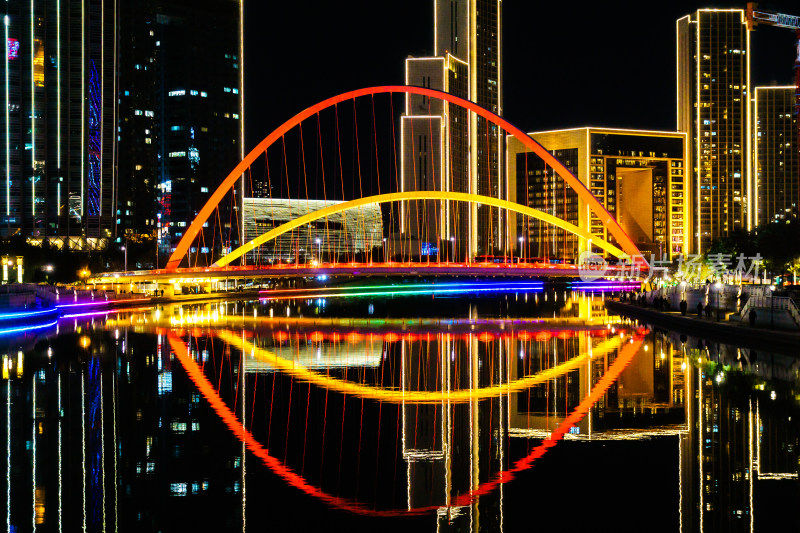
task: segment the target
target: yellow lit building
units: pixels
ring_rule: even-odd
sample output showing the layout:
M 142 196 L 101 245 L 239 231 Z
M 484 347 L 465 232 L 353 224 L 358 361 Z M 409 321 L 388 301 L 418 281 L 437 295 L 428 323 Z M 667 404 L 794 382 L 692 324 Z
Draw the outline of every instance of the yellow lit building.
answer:
M 754 107 L 755 140 L 754 145 L 754 166 L 756 189 L 756 226 L 773 222 L 786 222 L 798 219 L 798 202 L 800 202 L 800 156 L 797 143 L 797 118 L 794 113 L 796 88 L 792 85 L 783 87 L 756 87 L 754 92 L 755 96 Z
M 677 130 L 688 133 L 689 143 L 686 154 L 687 166 L 692 172 L 691 189 L 694 250 L 701 253 L 707 251 L 713 240 L 727 236 L 736 229 L 750 229 L 754 222 L 755 184 L 753 180 L 751 153 L 752 149 L 750 91 L 750 33 L 747 27 L 745 12 L 741 9 L 701 9 L 678 20 L 676 25 L 677 53 Z
M 611 215 L 615 217 L 647 259 L 653 254 L 658 258 L 671 259 L 689 252 L 689 227 L 688 178 L 684 171 L 685 133 L 584 127 L 572 129 L 529 133 L 531 137 L 541 144 L 563 163 L 600 200 Z M 536 155 L 529 152 L 518 140 L 509 136 L 507 140 L 507 171 L 511 200 L 548 213 L 590 231 L 600 239 L 615 242 L 602 222 L 564 181 Z M 524 258 L 543 258 L 573 261 L 589 247 L 589 243 L 562 230 L 529 218 L 511 215 L 509 245 Z

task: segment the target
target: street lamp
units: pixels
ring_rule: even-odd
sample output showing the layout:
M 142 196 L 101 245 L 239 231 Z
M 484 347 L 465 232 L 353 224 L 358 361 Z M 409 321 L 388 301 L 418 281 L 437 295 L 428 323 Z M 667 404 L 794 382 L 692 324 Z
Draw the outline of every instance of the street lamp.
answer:
M 721 320 L 720 319 L 720 293 L 722 289 L 723 285 L 719 282 L 718 281 L 715 285 L 715 286 L 717 290 L 717 311 L 716 309 L 717 321 Z
M 384 238 L 382 238 L 383 247 L 384 263 L 388 262 L 387 261 L 387 252 L 388 254 L 387 245 L 387 240 L 384 236 Z
M 84 287 L 86 287 L 87 283 L 87 278 L 89 277 L 90 273 L 90 272 L 88 268 L 84 268 L 79 271 L 79 276 L 83 282 L 84 283 Z
M 127 246 L 125 245 L 121 247 L 121 249 L 124 253 L 124 271 L 128 272 L 127 271 Z
M 315 240 L 315 241 L 318 246 L 318 262 L 321 263 L 321 240 L 318 236 Z
M 523 256 L 523 249 L 524 237 L 522 236 L 521 235 L 518 239 L 518 240 L 520 244 L 519 246 L 520 262 L 522 262 Z
M 45 281 L 49 283 L 49 276 L 54 270 L 54 268 L 52 264 L 47 264 L 42 267 L 42 271 L 45 272 Z

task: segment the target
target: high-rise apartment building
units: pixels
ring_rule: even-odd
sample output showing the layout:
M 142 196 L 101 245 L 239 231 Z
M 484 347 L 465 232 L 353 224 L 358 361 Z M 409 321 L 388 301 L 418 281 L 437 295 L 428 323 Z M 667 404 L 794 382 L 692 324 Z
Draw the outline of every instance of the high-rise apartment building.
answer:
M 402 183 L 403 190 L 446 190 L 506 198 L 507 185 L 501 164 L 504 139 L 496 126 L 456 105 L 417 95 L 408 95 L 401 123 Z M 501 45 L 502 3 L 495 0 L 434 0 L 434 48 L 432 57 L 407 58 L 405 73 L 406 84 L 438 89 L 472 101 L 498 114 L 502 114 L 502 58 Z M 420 242 L 444 243 L 456 257 L 465 258 L 488 253 L 505 248 L 507 215 L 491 207 L 446 202 L 432 203 L 412 202 L 404 207 L 402 231 L 419 238 Z
M 756 225 L 794 220 L 798 219 L 798 204 L 800 200 L 800 160 L 797 142 L 797 117 L 795 113 L 795 86 L 784 87 L 756 87 L 754 93 L 754 167 L 756 187 Z
M 648 261 L 653 255 L 657 259 L 673 259 L 686 252 L 689 242 L 689 205 L 687 191 L 690 179 L 685 175 L 684 158 L 687 143 L 685 133 L 601 128 L 578 128 L 529 134 L 567 167 L 592 193 L 617 220 Z M 507 143 L 507 173 L 511 187 L 511 201 L 545 212 L 589 231 L 600 239 L 614 243 L 614 238 L 573 189 L 535 154 L 531 152 L 516 138 L 509 136 Z M 589 247 L 589 243 L 573 234 L 530 217 L 515 216 L 511 218 L 516 230 L 510 238 L 509 247 L 516 245 L 516 253 L 524 259 L 550 259 L 574 261 Z M 595 245 L 594 252 L 603 253 Z
M 244 156 L 242 32 L 242 2 L 238 0 L 211 1 L 153 0 L 130 7 L 132 23 L 124 35 L 123 46 L 130 47 L 121 55 L 126 59 L 121 67 L 120 108 L 120 187 L 127 196 L 120 201 L 119 214 L 126 234 L 155 233 L 161 253 L 170 253 L 196 215 L 220 183 Z M 193 265 L 199 254 L 235 247 L 242 235 L 238 211 L 243 191 L 237 188 L 231 201 L 219 206 L 219 214 L 210 219 L 197 245 L 190 250 Z
M 751 149 L 750 39 L 744 9 L 701 9 L 677 21 L 677 130 L 688 133 L 687 168 L 692 171 L 691 189 L 693 252 L 706 252 L 712 241 L 740 228 L 751 229 L 754 221 L 755 184 L 751 170 Z
M 11 0 L 4 3 L 3 19 L 6 44 L 2 83 L 4 104 L 1 151 L 4 186 L 0 187 L 0 236 L 23 236 L 32 244 L 46 243 L 72 249 L 103 248 L 115 234 L 116 187 L 114 168 L 115 159 L 117 0 Z

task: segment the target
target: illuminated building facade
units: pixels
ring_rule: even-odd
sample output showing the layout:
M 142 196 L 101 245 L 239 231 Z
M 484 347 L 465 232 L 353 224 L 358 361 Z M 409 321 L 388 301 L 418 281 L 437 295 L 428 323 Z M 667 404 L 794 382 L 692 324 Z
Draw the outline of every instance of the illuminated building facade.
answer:
M 754 109 L 755 138 L 754 145 L 754 169 L 757 188 L 756 198 L 757 226 L 773 222 L 785 222 L 798 219 L 798 202 L 800 202 L 800 160 L 797 143 L 797 117 L 794 110 L 796 101 L 794 85 L 787 87 L 756 87 L 754 92 L 755 96 Z
M 4 99 L 2 157 L 5 186 L 0 191 L 0 236 L 25 236 L 33 244 L 49 243 L 55 246 L 76 249 L 103 248 L 115 232 L 116 189 L 114 167 L 115 154 L 116 32 L 117 0 L 37 0 L 5 2 L 4 29 L 7 46 L 4 62 L 2 87 Z
M 352 260 L 354 255 L 369 253 L 383 244 L 383 227 L 381 210 L 379 204 L 369 204 L 314 221 L 300 228 L 283 234 L 259 247 L 248 254 L 247 263 L 252 264 L 282 262 L 304 262 L 311 259 Z M 248 242 L 285 223 L 307 214 L 342 202 L 337 200 L 312 200 L 257 198 L 244 198 L 243 206 L 244 220 L 244 242 Z
M 156 234 L 161 253 L 171 252 L 178 240 L 221 181 L 244 156 L 243 102 L 242 3 L 238 0 L 213 1 L 155 0 L 131 6 L 131 18 L 137 22 L 126 30 L 125 43 L 130 49 L 123 53 L 120 94 L 120 132 L 121 138 L 120 183 L 127 196 L 120 203 L 119 215 L 122 232 Z M 190 249 L 193 257 L 236 246 L 240 239 L 241 227 L 238 212 L 243 190 L 237 190 L 233 201 L 219 207 L 219 215 L 210 220 L 197 246 Z
M 755 185 L 751 170 L 751 149 L 750 38 L 744 10 L 738 9 L 723 10 L 702 9 L 677 21 L 677 129 L 687 133 L 690 141 L 687 151 L 687 168 L 692 170 L 691 202 L 693 215 L 692 228 L 694 240 L 693 251 L 704 253 L 714 239 L 727 236 L 736 229 L 750 229 L 754 222 Z
M 688 179 L 684 172 L 685 134 L 677 132 L 664 132 L 594 128 L 580 128 L 528 134 L 560 160 L 592 193 L 617 220 L 648 260 L 652 253 L 658 258 L 670 259 L 687 252 L 689 228 Z M 614 243 L 614 238 L 572 189 L 536 155 L 530 152 L 514 137 L 507 139 L 507 172 L 513 201 L 548 213 L 590 231 L 599 238 Z M 509 247 L 514 246 L 522 257 L 574 261 L 588 248 L 588 243 L 565 231 L 529 217 L 513 216 L 511 220 L 517 230 L 509 238 Z
M 403 190 L 445 190 L 505 198 L 507 191 L 501 160 L 504 140 L 497 126 L 455 105 L 418 95 L 407 95 L 401 123 L 401 186 Z M 405 67 L 405 83 L 444 91 L 475 102 L 498 115 L 502 115 L 502 73 L 501 30 L 502 3 L 496 0 L 434 0 L 434 48 L 432 57 L 408 57 Z M 467 258 L 505 248 L 506 215 L 488 206 L 462 205 L 453 202 L 419 203 L 413 202 L 404 207 L 401 230 L 422 242 L 445 243 L 456 258 Z

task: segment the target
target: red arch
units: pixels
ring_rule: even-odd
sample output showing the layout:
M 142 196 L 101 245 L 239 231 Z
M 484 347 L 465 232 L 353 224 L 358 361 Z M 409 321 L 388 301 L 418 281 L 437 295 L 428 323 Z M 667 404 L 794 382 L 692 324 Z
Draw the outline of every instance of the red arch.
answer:
M 535 153 L 554 169 L 561 178 L 571 186 L 616 239 L 623 251 L 633 257 L 641 255 L 638 249 L 614 218 L 584 185 L 559 161 L 540 144 L 508 121 L 472 102 L 442 91 L 426 88 L 402 85 L 369 87 L 348 92 L 329 98 L 302 111 L 284 123 L 265 138 L 240 162 L 213 193 L 184 234 L 166 265 L 166 270 L 175 270 L 205 223 L 228 191 L 251 164 L 276 141 L 301 122 L 321 111 L 342 102 L 363 96 L 387 93 L 400 93 L 421 95 L 440 99 L 460 106 L 473 112 L 510 133 L 526 147 Z

